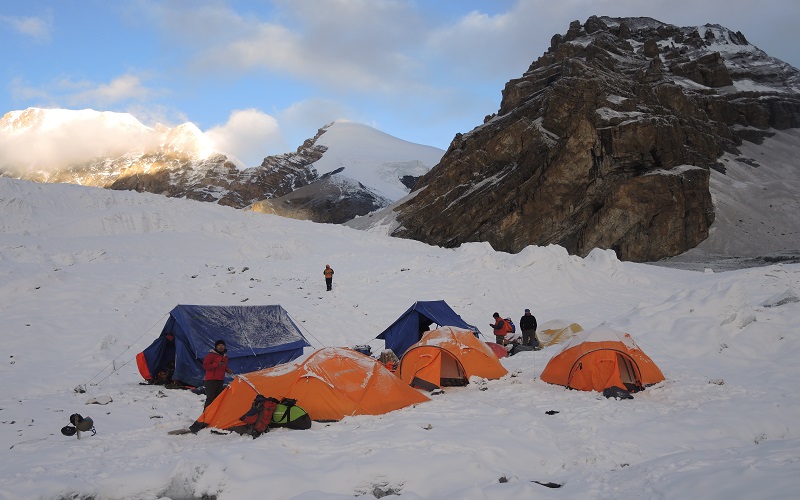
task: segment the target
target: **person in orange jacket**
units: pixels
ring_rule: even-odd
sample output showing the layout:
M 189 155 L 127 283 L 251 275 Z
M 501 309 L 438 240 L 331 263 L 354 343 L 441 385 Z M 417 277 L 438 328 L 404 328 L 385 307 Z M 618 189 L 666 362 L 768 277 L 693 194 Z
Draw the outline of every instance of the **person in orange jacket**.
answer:
M 225 375 L 234 373 L 228 367 L 228 358 L 225 340 L 217 340 L 213 349 L 203 359 L 203 367 L 206 372 L 204 382 L 206 393 L 206 400 L 204 408 L 209 406 L 222 391 L 224 387 L 224 379 Z
M 493 317 L 496 323 L 490 323 L 490 325 L 493 329 L 496 339 L 496 344 L 504 345 L 504 340 L 506 335 L 511 329 L 507 322 L 500 316 L 498 312 L 494 312 Z
M 325 279 L 327 288 L 327 292 L 332 290 L 332 279 L 334 272 L 334 270 L 329 266 L 331 265 L 326 264 L 326 266 L 323 272 Z

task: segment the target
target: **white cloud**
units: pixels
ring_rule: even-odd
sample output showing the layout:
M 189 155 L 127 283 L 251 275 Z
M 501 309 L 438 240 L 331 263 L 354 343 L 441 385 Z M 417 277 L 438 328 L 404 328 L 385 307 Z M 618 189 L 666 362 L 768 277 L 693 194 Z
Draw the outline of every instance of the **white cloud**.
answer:
M 27 172 L 56 170 L 83 163 L 101 157 L 115 156 L 131 150 L 153 150 L 159 143 L 160 137 L 155 131 L 136 122 L 130 117 L 116 113 L 103 113 L 92 111 L 48 110 L 46 118 L 33 126 L 20 132 L 0 133 L 0 166 L 13 170 Z M 121 128 L 120 123 L 125 124 L 125 129 Z
M 470 12 L 450 24 L 438 27 L 429 33 L 426 40 L 429 54 L 435 54 L 436 60 L 431 62 L 446 66 L 450 75 L 468 79 L 474 82 L 491 82 L 497 86 L 498 96 L 504 82 L 521 76 L 531 63 L 546 51 L 554 34 L 565 32 L 574 15 L 568 1 L 556 2 L 544 2 L 540 0 L 519 0 L 509 10 L 493 15 L 478 11 Z M 585 14 L 582 22 L 592 14 Z
M 157 96 L 163 92 L 144 86 L 141 76 L 128 73 L 117 77 L 106 83 L 102 83 L 87 81 L 75 81 L 68 78 L 62 78 L 56 81 L 36 87 L 20 78 L 12 80 L 9 87 L 11 93 L 18 102 L 31 102 L 34 107 L 62 107 L 104 109 L 111 109 L 130 102 L 142 102 Z
M 348 119 L 364 123 L 365 118 L 339 101 L 321 98 L 313 98 L 294 103 L 278 114 L 279 118 L 284 129 L 304 130 L 313 133 L 321 127 L 338 119 Z
M 234 110 L 224 125 L 217 126 L 205 131 L 205 135 L 211 140 L 216 150 L 235 157 L 249 167 L 260 165 L 264 158 L 271 151 L 285 152 L 285 141 L 277 121 L 274 117 L 256 109 Z
M 161 104 L 145 103 L 134 103 L 127 106 L 124 111 L 136 117 L 142 123 L 148 126 L 153 127 L 160 124 L 171 128 L 191 121 L 185 113 L 170 106 Z
M 31 86 L 27 81 L 19 77 L 18 77 L 11 80 L 7 87 L 14 101 L 21 102 L 35 102 L 44 107 L 45 104 L 49 104 L 52 100 L 50 96 L 50 92 L 44 89 Z
M 167 35 L 197 51 L 191 67 L 200 72 L 219 71 L 221 67 L 233 72 L 267 71 L 289 77 L 348 91 L 356 90 L 385 91 L 406 87 L 417 78 L 421 70 L 412 54 L 418 49 L 424 22 L 412 5 L 404 2 L 378 0 L 368 1 L 321 0 L 312 2 L 277 2 L 280 13 L 268 21 L 223 9 L 188 11 L 181 11 L 180 29 Z M 157 10 L 164 25 L 179 14 L 162 8 Z M 197 39 L 197 32 L 213 34 L 203 39 Z
M 68 103 L 73 106 L 89 106 L 103 109 L 118 103 L 133 100 L 137 101 L 148 99 L 157 93 L 143 85 L 140 77 L 132 74 L 126 74 L 113 79 L 108 83 L 81 83 L 80 86 L 86 87 L 85 89 L 67 96 L 66 97 Z M 62 87 L 69 87 L 69 82 L 63 82 Z
M 347 119 L 367 123 L 366 118 L 336 100 L 317 98 L 297 102 L 288 107 L 271 115 L 257 109 L 235 110 L 225 124 L 212 127 L 204 132 L 214 145 L 215 150 L 236 158 L 249 167 L 260 165 L 266 156 L 287 153 L 295 150 L 302 144 L 288 142 L 286 137 L 302 137 L 303 140 L 312 138 L 319 128 L 338 119 Z
M 12 30 L 41 42 L 45 42 L 50 40 L 52 27 L 52 20 L 48 18 L 35 17 L 0 16 L 0 24 L 9 26 Z

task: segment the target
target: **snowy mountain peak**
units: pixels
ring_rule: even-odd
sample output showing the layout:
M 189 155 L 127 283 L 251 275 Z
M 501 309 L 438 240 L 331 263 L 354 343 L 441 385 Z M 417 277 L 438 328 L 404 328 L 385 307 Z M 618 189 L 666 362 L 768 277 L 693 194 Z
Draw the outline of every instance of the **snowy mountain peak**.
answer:
M 732 78 L 730 88 L 720 88 L 719 92 L 725 94 L 753 91 L 767 91 L 784 94 L 800 92 L 800 77 L 796 68 L 785 62 L 768 54 L 750 43 L 740 31 L 733 31 L 721 25 L 711 23 L 700 26 L 678 27 L 649 18 L 636 17 L 632 18 L 593 17 L 587 20 L 585 33 L 571 29 L 572 33 L 583 44 L 590 43 L 595 35 L 605 30 L 615 30 L 629 41 L 637 51 L 647 52 L 644 47 L 649 42 L 654 44 L 667 66 L 679 65 L 683 62 L 695 60 L 709 54 L 718 53 Z
M 139 122 L 136 118 L 129 114 L 88 109 L 79 110 L 57 109 L 29 108 L 25 110 L 8 112 L 0 121 L 0 130 L 9 131 L 15 131 L 21 133 L 36 131 L 41 132 L 60 130 L 82 124 L 91 124 L 96 127 L 101 127 L 114 130 L 135 130 L 148 131 L 153 130 Z
M 364 124 L 345 120 L 338 120 L 320 129 L 322 133 L 314 143 L 323 146 L 327 149 L 321 158 L 312 165 L 321 176 L 341 169 L 341 175 L 367 186 L 378 195 L 394 201 L 408 194 L 410 187 L 403 183 L 403 178 L 416 178 L 426 173 L 442 158 L 443 151 L 437 148 L 413 143 L 397 138 Z
M 195 152 L 200 158 L 206 158 L 214 152 L 214 146 L 212 142 L 197 126 L 190 122 L 187 122 L 171 129 L 167 128 L 163 133 L 164 139 L 162 146 L 167 151 Z

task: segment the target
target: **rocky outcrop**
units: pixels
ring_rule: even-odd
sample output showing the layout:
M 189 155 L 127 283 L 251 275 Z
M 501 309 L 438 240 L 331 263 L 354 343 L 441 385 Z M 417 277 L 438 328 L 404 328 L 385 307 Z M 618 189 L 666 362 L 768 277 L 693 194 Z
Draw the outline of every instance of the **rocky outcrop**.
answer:
M 565 35 L 554 35 L 550 48 L 522 77 L 506 83 L 499 111 L 468 134 L 457 134 L 440 163 L 418 181 L 415 196 L 397 208 L 398 227 L 393 234 L 451 248 L 470 241 L 488 241 L 497 250 L 516 252 L 528 245 L 560 244 L 573 254 L 586 255 L 595 247 L 615 249 L 621 259 L 640 261 L 656 260 L 690 250 L 705 238 L 715 215 L 709 188 L 709 171 L 725 151 L 734 151 L 743 139 L 754 139 L 769 133 L 770 128 L 800 127 L 800 78 L 796 69 L 768 56 L 748 43 L 743 35 L 715 26 L 682 29 L 647 18 L 591 18 L 583 25 L 574 21 Z
M 334 174 L 323 178 L 311 184 L 299 188 L 286 195 L 257 202 L 250 207 L 253 211 L 322 223 L 341 224 L 351 220 L 356 216 L 361 216 L 389 205 L 391 201 L 379 196 L 358 182 L 345 178 L 340 178 Z
M 316 137 L 308 140 L 293 153 L 266 157 L 260 166 L 241 170 L 223 155 L 213 155 L 207 159 L 171 158 L 158 155 L 142 157 L 130 168 L 114 170 L 120 173 L 113 182 L 102 187 L 121 190 L 132 190 L 162 194 L 171 197 L 180 197 L 200 201 L 213 202 L 236 208 L 245 208 L 262 199 L 282 196 L 317 179 L 317 174 L 310 165 L 320 159 L 325 150 L 324 146 L 319 146 L 313 143 L 325 130 L 321 129 Z

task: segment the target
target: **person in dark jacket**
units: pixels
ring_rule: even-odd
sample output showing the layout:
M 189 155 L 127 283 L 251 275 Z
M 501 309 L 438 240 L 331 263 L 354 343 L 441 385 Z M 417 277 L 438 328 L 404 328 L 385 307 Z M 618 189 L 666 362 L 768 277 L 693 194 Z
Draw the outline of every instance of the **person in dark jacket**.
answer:
M 538 350 L 540 348 L 540 344 L 537 335 L 536 337 L 537 323 L 536 318 L 531 314 L 530 309 L 525 308 L 524 314 L 521 318 L 519 323 L 522 334 L 522 341 L 523 345 L 527 345 L 533 347 Z
M 230 374 L 234 373 L 228 367 L 228 358 L 225 340 L 217 340 L 213 349 L 203 358 L 203 367 L 206 372 L 204 380 L 204 384 L 206 392 L 206 400 L 204 408 L 209 406 L 222 391 L 224 387 L 224 378 L 226 373 Z

